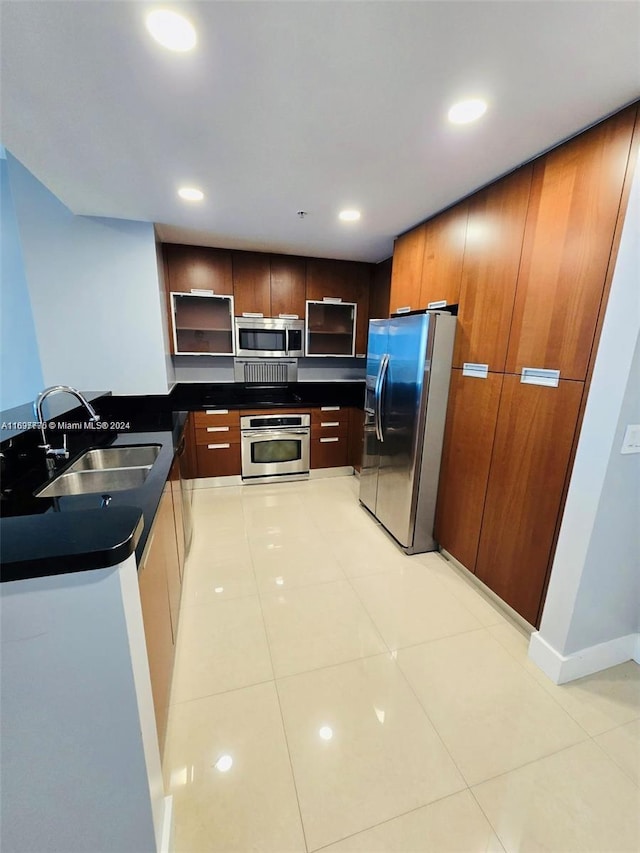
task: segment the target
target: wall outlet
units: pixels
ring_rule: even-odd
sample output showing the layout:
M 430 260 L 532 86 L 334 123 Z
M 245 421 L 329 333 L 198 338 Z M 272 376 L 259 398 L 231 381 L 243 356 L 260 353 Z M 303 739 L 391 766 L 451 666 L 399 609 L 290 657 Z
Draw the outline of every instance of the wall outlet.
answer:
M 640 453 L 640 424 L 629 424 L 626 429 L 620 453 L 622 454 Z

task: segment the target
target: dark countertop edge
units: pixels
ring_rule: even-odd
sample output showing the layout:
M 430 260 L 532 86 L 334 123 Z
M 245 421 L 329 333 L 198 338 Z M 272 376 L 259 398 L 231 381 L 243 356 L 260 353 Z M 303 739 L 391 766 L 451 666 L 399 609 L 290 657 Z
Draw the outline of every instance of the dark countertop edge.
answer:
M 3 519 L 2 548 L 21 556 L 3 561 L 1 568 L 1 579 L 3 583 L 108 568 L 122 563 L 135 551 L 145 525 L 141 508 L 131 506 L 109 509 L 81 510 L 71 513 L 52 513 L 39 516 L 20 516 Z M 66 534 L 64 551 L 55 551 L 53 545 L 50 553 L 42 554 L 42 540 L 52 539 L 59 542 L 61 532 Z M 72 543 L 68 541 L 69 525 L 72 521 L 80 525 L 80 536 Z M 27 533 L 36 546 L 30 550 L 23 540 Z M 77 545 L 75 550 L 70 545 Z
M 0 583 L 81 572 L 114 566 L 123 561 L 134 552 L 139 566 L 185 425 L 187 416 L 187 411 L 175 411 L 173 430 L 167 432 L 171 437 L 170 452 L 162 451 L 158 461 L 162 464 L 147 488 L 140 486 L 140 506 L 121 505 L 102 509 L 76 509 L 58 513 L 52 512 L 37 515 L 9 516 L 1 519 L 0 564 Z M 119 438 L 118 445 L 135 443 L 139 438 L 157 436 L 155 432 L 150 434 L 137 431 Z M 71 524 L 79 520 L 86 523 L 81 535 L 71 529 Z M 42 541 L 50 538 L 52 544 L 47 553 L 43 553 Z M 105 538 L 95 548 L 94 540 L 101 536 Z

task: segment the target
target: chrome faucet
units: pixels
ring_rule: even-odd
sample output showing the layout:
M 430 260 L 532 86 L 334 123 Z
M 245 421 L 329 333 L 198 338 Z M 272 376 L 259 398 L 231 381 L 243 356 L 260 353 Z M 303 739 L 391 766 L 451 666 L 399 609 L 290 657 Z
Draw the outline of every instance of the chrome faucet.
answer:
M 45 450 L 45 454 L 47 461 L 47 465 L 50 470 L 55 466 L 54 460 L 58 458 L 69 459 L 69 454 L 67 447 L 67 443 L 66 432 L 63 436 L 63 446 L 60 448 L 53 448 L 47 441 L 45 429 L 46 425 L 43 417 L 42 406 L 46 398 L 50 395 L 56 393 L 68 393 L 76 397 L 79 402 L 85 407 L 93 423 L 99 423 L 100 417 L 81 392 L 69 386 L 63 385 L 56 385 L 44 389 L 38 396 L 33 405 L 35 418 L 40 428 L 42 437 L 42 443 L 40 447 Z

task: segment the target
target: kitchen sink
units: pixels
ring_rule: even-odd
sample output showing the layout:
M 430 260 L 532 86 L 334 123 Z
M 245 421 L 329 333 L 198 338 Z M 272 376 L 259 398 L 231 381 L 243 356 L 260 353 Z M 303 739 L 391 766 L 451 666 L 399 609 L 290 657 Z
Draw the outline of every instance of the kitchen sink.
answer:
M 72 465 L 36 493 L 36 497 L 45 498 L 97 493 L 106 493 L 136 488 L 143 484 L 161 449 L 161 445 L 137 445 L 91 449 L 82 454 Z
M 87 451 L 75 462 L 69 467 L 65 473 L 70 473 L 90 471 L 102 471 L 110 469 L 149 467 L 153 464 L 161 449 L 161 445 L 153 444 L 149 445 L 126 446 L 91 449 Z
M 57 477 L 37 493 L 35 497 L 46 498 L 85 494 L 120 491 L 141 486 L 147 478 L 151 465 L 143 466 L 101 470 L 69 471 Z

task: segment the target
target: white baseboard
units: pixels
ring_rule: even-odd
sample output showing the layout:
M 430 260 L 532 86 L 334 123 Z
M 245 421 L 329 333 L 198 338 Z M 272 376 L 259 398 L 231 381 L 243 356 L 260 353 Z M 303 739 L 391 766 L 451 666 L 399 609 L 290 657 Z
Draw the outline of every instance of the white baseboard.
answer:
M 212 477 L 200 478 L 196 478 L 191 481 L 193 489 L 212 488 L 216 488 L 232 486 L 239 486 L 244 484 L 240 475 L 231 475 L 229 476 Z
M 174 848 L 173 839 L 173 799 L 172 794 L 164 797 L 164 817 L 162 827 L 162 835 L 159 853 L 172 853 Z
M 567 656 L 562 655 L 549 644 L 538 632 L 533 632 L 529 647 L 529 657 L 555 684 L 562 684 L 611 667 L 630 660 L 640 661 L 640 633 L 631 634 L 583 649 Z

